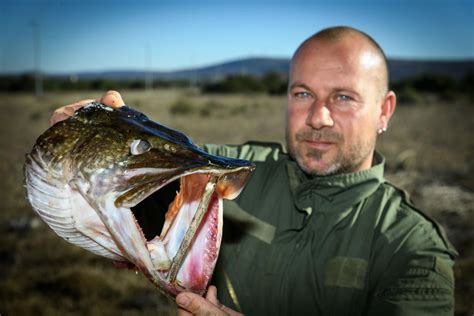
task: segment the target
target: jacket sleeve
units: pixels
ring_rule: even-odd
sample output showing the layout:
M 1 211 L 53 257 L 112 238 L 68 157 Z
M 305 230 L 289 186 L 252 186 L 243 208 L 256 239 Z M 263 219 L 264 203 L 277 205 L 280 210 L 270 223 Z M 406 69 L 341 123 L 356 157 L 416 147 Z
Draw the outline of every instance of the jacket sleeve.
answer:
M 369 310 L 369 315 L 382 315 L 386 316 L 399 315 L 414 315 L 418 316 L 427 315 L 454 315 L 454 281 L 452 268 L 453 264 L 452 260 L 448 258 L 426 256 L 426 257 L 413 259 L 408 262 L 400 274 L 379 288 L 374 295 Z
M 393 225 L 385 231 L 385 241 L 379 251 L 375 260 L 377 268 L 370 298 L 368 315 L 382 315 L 386 316 L 399 315 L 414 315 L 418 316 L 427 315 L 454 315 L 454 280 L 453 271 L 454 259 L 457 253 L 446 238 L 442 229 L 436 223 L 424 218 L 419 214 L 407 216 L 398 215 Z M 406 209 L 400 212 L 412 212 Z
M 206 144 L 202 146 L 203 149 L 210 154 L 215 155 L 223 156 L 231 158 L 239 158 L 241 149 L 240 150 L 240 146 L 230 145 L 207 144 Z

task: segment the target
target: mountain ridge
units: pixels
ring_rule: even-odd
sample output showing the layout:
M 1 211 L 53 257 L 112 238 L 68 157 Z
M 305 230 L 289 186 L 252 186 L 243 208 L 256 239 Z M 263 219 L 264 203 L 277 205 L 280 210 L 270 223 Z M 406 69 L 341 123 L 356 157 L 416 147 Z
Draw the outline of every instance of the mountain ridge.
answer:
M 269 72 L 275 72 L 287 77 L 290 58 L 284 58 L 250 57 L 248 58 L 238 59 L 207 66 L 171 71 L 155 71 L 147 72 L 143 70 L 119 70 L 87 71 L 68 74 L 46 74 L 52 77 L 69 77 L 72 75 L 81 80 L 103 79 L 124 80 L 139 80 L 151 75 L 154 80 L 184 80 L 201 81 L 218 80 L 230 75 L 245 74 L 260 77 Z M 389 58 L 388 63 L 391 81 L 396 81 L 425 73 L 445 75 L 452 77 L 455 79 L 460 79 L 468 73 L 474 72 L 474 59 L 456 60 L 423 60 L 411 59 Z

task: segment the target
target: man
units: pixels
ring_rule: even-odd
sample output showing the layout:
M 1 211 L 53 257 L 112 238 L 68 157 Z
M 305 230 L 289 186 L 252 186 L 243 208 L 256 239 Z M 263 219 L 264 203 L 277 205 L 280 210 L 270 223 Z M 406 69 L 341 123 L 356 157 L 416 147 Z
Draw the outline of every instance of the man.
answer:
M 411 205 L 404 193 L 383 179 L 384 158 L 375 151 L 376 137 L 384 132 L 395 109 L 396 99 L 394 92 L 388 90 L 388 73 L 385 55 L 376 42 L 366 34 L 348 27 L 337 27 L 323 30 L 303 42 L 292 58 L 289 78 L 287 120 L 287 154 L 280 145 L 253 142 L 238 146 L 207 145 L 205 149 L 212 153 L 253 160 L 258 168 L 237 200 L 224 203 L 226 219 L 222 248 L 213 281 L 219 290 L 219 301 L 215 286 L 209 288 L 206 298 L 190 293 L 182 293 L 177 298 L 180 315 L 234 315 L 236 310 L 251 315 L 383 315 L 448 315 L 453 313 L 454 282 L 452 268 L 456 254 L 438 224 Z M 110 93 L 102 101 L 109 104 L 109 97 L 118 105 L 124 104 L 119 95 Z M 57 110 L 54 116 L 68 115 L 66 107 Z M 78 103 L 69 108 L 71 112 L 83 103 Z

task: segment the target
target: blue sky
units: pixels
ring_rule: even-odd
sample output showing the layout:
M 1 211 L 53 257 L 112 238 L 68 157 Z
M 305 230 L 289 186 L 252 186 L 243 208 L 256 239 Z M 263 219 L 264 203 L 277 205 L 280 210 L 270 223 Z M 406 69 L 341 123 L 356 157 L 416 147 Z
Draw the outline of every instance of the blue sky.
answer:
M 389 58 L 422 59 L 459 59 L 474 58 L 474 0 L 446 0 L 308 1 L 177 1 L 125 0 L 121 1 L 65 0 L 0 0 L 0 73 L 23 72 L 34 68 L 33 20 L 40 26 L 40 66 L 42 71 L 49 73 L 61 73 L 117 69 L 135 69 L 174 70 L 207 65 L 247 57 L 290 57 L 301 41 L 322 28 L 335 25 L 349 25 L 360 29 L 370 34 L 381 44 Z

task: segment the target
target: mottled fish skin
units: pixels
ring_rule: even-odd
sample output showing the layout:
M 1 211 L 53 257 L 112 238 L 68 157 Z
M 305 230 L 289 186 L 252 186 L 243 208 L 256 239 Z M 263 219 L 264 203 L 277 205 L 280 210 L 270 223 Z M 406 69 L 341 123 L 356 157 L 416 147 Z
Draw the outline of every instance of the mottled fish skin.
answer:
M 244 186 L 255 167 L 248 161 L 221 157 L 208 154 L 198 147 L 184 134 L 148 119 L 145 115 L 126 106 L 116 109 L 109 108 L 99 103 L 93 103 L 75 112 L 73 117 L 57 123 L 42 134 L 26 158 L 25 169 L 25 178 L 27 197 L 33 208 L 50 227 L 61 237 L 74 244 L 113 260 L 132 263 L 164 293 L 172 298 L 181 291 L 190 290 L 201 294 L 205 291 L 216 261 L 222 234 L 222 198 L 234 198 Z M 166 215 L 166 221 L 161 235 L 147 241 L 130 209 L 155 191 L 176 179 L 181 179 L 181 190 Z M 168 279 L 168 269 L 198 207 L 207 211 L 191 246 L 175 280 Z M 208 192 L 204 188 L 211 179 L 218 179 L 214 189 Z M 205 199 L 210 204 L 199 206 L 200 198 L 206 194 L 213 197 Z

